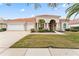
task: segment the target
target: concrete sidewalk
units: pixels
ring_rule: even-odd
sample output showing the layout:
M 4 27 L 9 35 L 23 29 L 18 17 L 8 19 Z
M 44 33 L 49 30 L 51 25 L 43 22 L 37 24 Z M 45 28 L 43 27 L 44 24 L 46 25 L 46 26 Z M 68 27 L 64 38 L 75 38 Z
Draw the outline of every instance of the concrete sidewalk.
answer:
M 65 35 L 65 33 L 58 32 L 56 31 L 57 32 L 52 32 L 40 33 L 39 32 L 33 33 L 30 34 L 42 34 L 49 35 L 47 34 L 54 35 Z
M 0 56 L 79 56 L 79 49 L 63 49 L 49 48 L 0 48 Z

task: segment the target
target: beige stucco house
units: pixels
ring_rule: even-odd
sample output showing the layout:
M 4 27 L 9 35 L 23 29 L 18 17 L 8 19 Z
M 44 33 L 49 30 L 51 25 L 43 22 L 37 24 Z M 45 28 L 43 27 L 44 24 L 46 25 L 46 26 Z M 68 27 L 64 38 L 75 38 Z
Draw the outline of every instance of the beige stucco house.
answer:
M 11 20 L 8 20 L 6 21 L 7 27 L 6 26 L 7 30 L 24 30 L 25 31 L 30 30 L 34 28 L 34 29 L 38 30 L 40 26 L 39 24 L 39 20 L 43 19 L 45 21 L 44 25 L 44 29 L 50 30 L 51 29 L 54 31 L 64 31 L 67 27 L 68 29 L 68 22 L 64 20 L 66 20 L 67 19 L 62 19 L 61 16 L 53 15 L 38 15 L 33 17 L 27 18 L 19 18 Z

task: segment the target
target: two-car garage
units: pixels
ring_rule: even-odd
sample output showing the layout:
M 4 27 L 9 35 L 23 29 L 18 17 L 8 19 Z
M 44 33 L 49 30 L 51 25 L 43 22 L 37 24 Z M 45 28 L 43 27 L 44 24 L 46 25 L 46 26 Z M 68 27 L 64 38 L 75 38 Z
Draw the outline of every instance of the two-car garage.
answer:
M 10 24 L 7 26 L 7 30 L 24 30 L 24 25 L 18 24 Z
M 28 30 L 32 30 L 30 29 L 34 28 L 34 24 L 32 23 L 13 23 L 9 24 L 8 22 L 7 26 L 7 30 L 26 30 L 24 31 Z
M 35 19 L 33 18 L 17 18 L 19 19 L 9 20 L 7 22 L 7 30 L 30 30 L 35 27 Z

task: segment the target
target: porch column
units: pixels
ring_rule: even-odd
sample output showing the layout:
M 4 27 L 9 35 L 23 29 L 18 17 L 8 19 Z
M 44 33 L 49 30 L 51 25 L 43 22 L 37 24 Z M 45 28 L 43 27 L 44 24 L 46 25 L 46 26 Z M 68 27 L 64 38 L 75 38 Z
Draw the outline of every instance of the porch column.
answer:
M 44 24 L 44 29 L 47 29 L 47 23 Z
M 49 23 L 47 23 L 47 28 L 49 31 Z
M 37 22 L 37 31 L 39 28 L 39 24 Z

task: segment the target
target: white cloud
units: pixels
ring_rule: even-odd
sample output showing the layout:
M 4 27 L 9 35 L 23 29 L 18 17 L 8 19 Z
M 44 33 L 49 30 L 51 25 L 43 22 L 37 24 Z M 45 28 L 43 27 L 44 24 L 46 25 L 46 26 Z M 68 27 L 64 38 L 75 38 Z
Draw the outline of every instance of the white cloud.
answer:
M 63 4 L 62 7 L 67 7 L 67 4 Z
M 34 15 L 30 16 L 33 17 L 34 17 Z
M 24 9 L 19 10 L 22 12 L 23 12 L 26 10 Z

